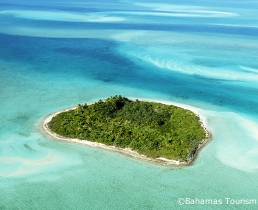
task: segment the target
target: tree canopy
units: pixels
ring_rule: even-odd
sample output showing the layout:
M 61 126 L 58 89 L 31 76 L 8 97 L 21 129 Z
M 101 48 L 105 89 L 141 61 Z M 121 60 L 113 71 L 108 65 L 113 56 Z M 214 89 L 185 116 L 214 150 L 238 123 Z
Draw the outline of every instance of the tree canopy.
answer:
M 199 145 L 207 138 L 206 133 L 201 124 L 199 117 L 190 111 L 176 106 L 153 102 L 148 102 L 136 100 L 134 101 L 119 95 L 120 96 L 109 97 L 104 101 L 100 100 L 90 105 L 84 104 L 79 104 L 76 109 L 61 113 L 56 116 L 48 123 L 48 127 L 54 132 L 62 136 L 84 140 L 85 139 L 91 141 L 124 148 L 130 148 L 149 157 L 156 158 L 161 157 L 183 161 L 189 161 L 194 155 Z

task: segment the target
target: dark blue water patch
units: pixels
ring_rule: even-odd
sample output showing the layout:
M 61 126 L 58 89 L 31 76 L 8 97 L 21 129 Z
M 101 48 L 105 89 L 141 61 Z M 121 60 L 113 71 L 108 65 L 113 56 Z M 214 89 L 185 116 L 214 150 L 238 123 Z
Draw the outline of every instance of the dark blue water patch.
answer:
M 76 72 L 81 75 L 89 76 L 104 75 L 98 72 L 103 71 L 103 63 L 106 63 L 105 70 L 107 72 L 114 72 L 119 70 L 110 66 L 110 62 L 112 65 L 121 64 L 127 68 L 134 64 L 127 59 L 116 54 L 113 53 L 116 46 L 115 42 L 101 40 L 99 39 L 66 39 L 46 38 L 42 38 L 2 35 L 0 34 L 1 43 L 0 44 L 0 58 L 10 62 L 17 62 L 24 63 L 24 65 L 29 64 L 35 67 L 34 71 L 45 72 L 47 68 L 49 72 L 58 71 L 71 71 Z M 120 72 L 124 67 L 119 67 Z M 110 79 L 104 78 L 105 81 L 111 80 Z M 111 78 L 111 76 L 107 77 Z
M 60 38 L 59 40 L 60 44 L 58 47 L 54 48 L 53 47 L 53 51 L 59 54 L 63 54 L 67 56 L 84 57 L 82 58 L 89 57 L 87 58 L 97 59 L 97 61 L 100 57 L 102 61 L 104 60 L 109 61 L 113 63 L 122 63 L 125 65 L 129 65 L 130 61 L 116 54 L 114 54 L 114 49 L 116 46 L 115 42 L 113 42 L 106 40 L 106 41 L 98 39 L 69 39 L 69 42 L 66 42 L 64 38 L 62 42 Z
M 200 33 L 219 34 L 240 35 L 247 36 L 251 36 L 258 37 L 258 28 L 254 27 L 242 26 L 234 27 L 236 26 L 217 25 L 203 24 L 199 23 L 199 21 L 194 21 L 185 16 L 185 18 L 191 22 L 191 24 L 182 23 L 182 24 L 174 23 L 178 21 L 171 21 L 171 23 L 162 24 L 158 23 L 159 24 L 135 23 L 108 23 L 86 22 L 82 22 L 80 21 L 76 22 L 62 21 L 36 20 L 22 19 L 18 18 L 19 25 L 23 26 L 39 28 L 58 29 L 56 28 L 63 29 L 106 29 L 129 30 L 136 30 L 159 31 L 183 32 L 188 33 Z M 150 17 L 152 20 L 153 16 Z M 13 19 L 18 19 L 14 17 Z M 153 19 L 154 21 L 157 19 Z
M 0 39 L 4 42 L 0 42 L 0 58 L 10 62 L 17 62 L 24 66 L 30 65 L 30 72 L 20 70 L 15 72 L 25 75 L 44 75 L 44 78 L 51 80 L 55 77 L 66 77 L 69 81 L 69 77 L 75 77 L 85 79 L 89 78 L 99 80 L 108 83 L 115 82 L 117 81 L 116 76 L 125 77 L 130 80 L 134 79 L 130 71 L 138 69 L 133 63 L 133 62 L 125 58 L 114 52 L 117 43 L 113 42 L 95 39 L 64 39 L 46 38 L 24 37 L 18 36 L 0 35 Z
M 4 9 L 2 8 L 8 8 L 8 7 L 12 8 L 16 5 L 18 4 L 8 3 L 0 3 L 0 8 Z
M 213 79 L 192 75 L 185 75 L 170 71 L 164 71 L 150 65 L 134 63 L 116 51 L 118 43 L 106 40 L 94 39 L 65 39 L 43 38 L 27 37 L 4 35 L 0 35 L 0 58 L 12 62 L 17 62 L 23 65 L 28 65 L 33 66 L 26 72 L 21 73 L 28 75 L 32 74 L 43 75 L 42 82 L 47 81 L 53 77 L 53 71 L 58 74 L 63 73 L 62 79 L 68 80 L 72 77 L 78 77 L 79 80 L 85 81 L 89 78 L 105 82 L 108 86 L 110 83 L 152 91 L 164 93 L 174 97 L 184 98 L 208 102 L 216 105 L 229 107 L 243 112 L 252 113 L 258 113 L 258 99 L 255 88 L 249 88 L 241 86 L 233 85 L 228 81 Z

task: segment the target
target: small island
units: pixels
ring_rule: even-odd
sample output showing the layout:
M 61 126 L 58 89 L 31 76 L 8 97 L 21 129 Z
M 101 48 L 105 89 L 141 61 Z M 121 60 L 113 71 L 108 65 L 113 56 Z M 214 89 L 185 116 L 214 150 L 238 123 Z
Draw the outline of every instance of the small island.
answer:
M 185 165 L 191 163 L 200 148 L 210 139 L 211 135 L 205 127 L 198 115 L 189 110 L 172 105 L 162 104 L 162 103 L 133 100 L 124 97 L 120 96 L 109 97 L 105 100 L 100 100 L 92 104 L 80 104 L 76 107 L 55 113 L 49 116 L 44 120 L 43 127 L 45 131 L 53 137 L 64 140 L 87 144 L 87 145 L 100 147 L 124 153 L 139 158 L 165 165 Z

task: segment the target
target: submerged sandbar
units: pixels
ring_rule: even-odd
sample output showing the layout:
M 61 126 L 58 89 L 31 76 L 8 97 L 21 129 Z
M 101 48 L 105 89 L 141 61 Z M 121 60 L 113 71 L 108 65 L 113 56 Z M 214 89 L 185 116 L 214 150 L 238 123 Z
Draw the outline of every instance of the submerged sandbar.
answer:
M 165 165 L 186 165 L 192 162 L 200 148 L 211 138 L 211 134 L 204 125 L 204 122 L 198 114 L 186 109 L 177 106 L 154 102 L 133 100 L 120 96 L 115 96 L 109 98 L 104 101 L 100 100 L 90 105 L 86 104 L 57 112 L 50 115 L 45 118 L 42 125 L 46 133 L 56 139 L 63 140 L 106 149 L 129 155 L 133 157 Z

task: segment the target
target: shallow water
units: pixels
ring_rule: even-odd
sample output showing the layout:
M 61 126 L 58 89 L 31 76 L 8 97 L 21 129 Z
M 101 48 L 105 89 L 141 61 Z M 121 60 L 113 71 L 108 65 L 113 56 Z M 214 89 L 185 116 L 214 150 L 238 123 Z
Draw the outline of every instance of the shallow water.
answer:
M 257 199 L 258 153 L 258 98 L 257 94 L 258 50 L 257 5 L 252 1 L 236 1 L 232 2 L 204 1 L 163 2 L 144 1 L 138 2 L 128 1 L 96 2 L 84 1 L 72 2 L 67 0 L 62 2 L 54 1 L 8 1 L 2 0 L 0 4 L 0 165 L 0 209 L 170 209 L 182 207 L 193 209 L 255 209 L 257 205 L 227 204 L 225 198 L 240 199 Z M 53 140 L 42 132 L 41 123 L 45 116 L 55 111 L 82 103 L 88 103 L 117 94 L 135 98 L 143 98 L 184 104 L 198 111 L 204 118 L 213 138 L 200 152 L 192 165 L 185 167 L 166 167 L 144 162 L 119 154 L 99 149 Z M 179 206 L 177 200 L 181 198 L 223 200 L 222 204 L 191 204 Z

